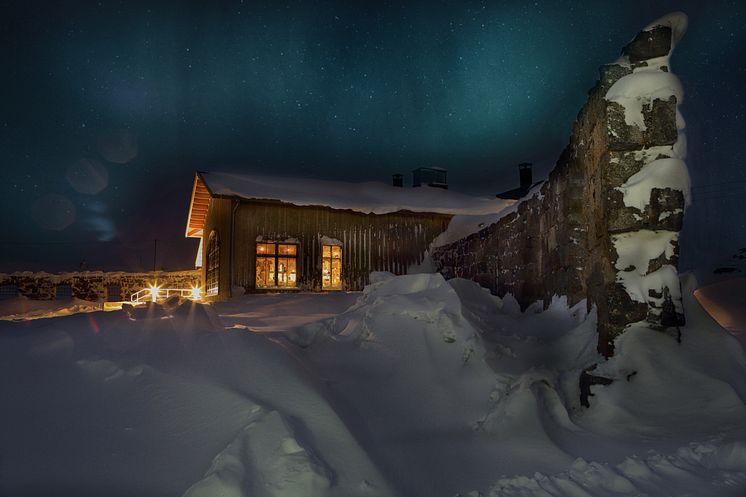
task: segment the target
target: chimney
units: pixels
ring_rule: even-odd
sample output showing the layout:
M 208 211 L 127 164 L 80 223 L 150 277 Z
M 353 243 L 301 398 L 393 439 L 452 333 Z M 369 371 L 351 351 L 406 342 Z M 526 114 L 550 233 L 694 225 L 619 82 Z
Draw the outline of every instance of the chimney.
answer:
M 421 167 L 412 171 L 413 179 L 412 187 L 417 187 L 425 185 L 427 186 L 448 189 L 447 178 L 447 170 L 439 167 Z
M 520 188 L 524 190 L 529 190 L 533 182 L 532 179 L 532 163 L 528 163 L 524 162 L 519 164 L 519 168 Z
M 394 174 L 392 175 L 393 185 L 395 187 L 403 187 L 403 175 L 401 174 Z

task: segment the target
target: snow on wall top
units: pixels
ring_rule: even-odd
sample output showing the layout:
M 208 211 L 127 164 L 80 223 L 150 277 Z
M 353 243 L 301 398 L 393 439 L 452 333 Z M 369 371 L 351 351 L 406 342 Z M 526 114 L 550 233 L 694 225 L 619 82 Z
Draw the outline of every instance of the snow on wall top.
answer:
M 665 99 L 671 96 L 676 96 L 678 106 L 683 102 L 683 90 L 677 77 L 670 72 L 670 57 L 675 47 L 685 33 L 688 25 L 688 17 L 682 12 L 673 12 L 654 21 L 644 28 L 643 32 L 651 31 L 659 27 L 667 27 L 671 29 L 670 46 L 667 53 L 658 57 L 647 59 L 644 64 L 634 66 L 631 74 L 621 78 L 610 88 L 605 96 L 606 100 L 619 102 L 625 108 L 627 125 L 636 125 L 644 130 L 645 126 L 640 114 L 643 103 L 648 103 L 656 98 Z M 630 59 L 627 55 L 623 55 L 616 63 L 627 67 L 631 66 Z
M 353 183 L 349 182 L 312 179 L 307 179 L 215 172 L 201 172 L 200 176 L 212 195 L 232 197 L 253 200 L 275 200 L 302 206 L 322 206 L 338 209 L 347 209 L 364 213 L 384 214 L 400 211 L 425 212 L 458 215 L 481 215 L 498 213 L 511 203 L 498 199 L 471 196 L 439 188 L 425 186 L 413 188 L 394 187 L 380 182 Z
M 686 14 L 680 11 L 676 11 L 665 15 L 647 25 L 642 31 L 650 31 L 659 26 L 665 26 L 671 28 L 672 32 L 672 49 L 677 44 L 686 32 L 688 25 L 688 18 Z
M 670 57 L 676 45 L 686 32 L 688 21 L 686 14 L 679 12 L 673 12 L 654 21 L 644 28 L 642 32 L 647 32 L 659 27 L 668 27 L 671 31 L 670 47 L 665 55 L 645 60 L 642 64 L 631 65 L 629 58 L 625 55 L 616 63 L 632 68 L 632 72 L 616 81 L 608 90 L 604 96 L 607 101 L 619 103 L 625 110 L 625 123 L 645 131 L 647 127 L 643 115 L 643 107 L 651 105 L 654 99 L 668 100 L 672 96 L 676 98 L 676 116 L 679 138 L 672 147 L 657 147 L 640 157 L 645 163 L 641 170 L 628 179 L 626 183 L 617 189 L 624 193 L 624 205 L 642 210 L 649 204 L 652 188 L 669 188 L 681 191 L 684 195 L 686 207 L 690 204 L 690 179 L 685 162 L 686 148 L 685 122 L 678 108 L 683 102 L 684 92 L 678 77 L 670 71 Z

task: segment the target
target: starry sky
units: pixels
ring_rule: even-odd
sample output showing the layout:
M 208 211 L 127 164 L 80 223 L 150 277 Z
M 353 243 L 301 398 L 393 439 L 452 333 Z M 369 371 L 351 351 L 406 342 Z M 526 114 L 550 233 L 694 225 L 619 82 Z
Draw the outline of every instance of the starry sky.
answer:
M 368 2 L 276 2 L 215 2 L 0 2 L 0 59 L 3 69 L 0 111 L 0 229 L 0 270 L 77 270 L 82 262 L 90 269 L 145 269 L 160 268 L 188 268 L 194 263 L 195 241 L 182 238 L 194 170 L 220 170 L 359 181 L 390 181 L 391 173 L 406 173 L 419 166 L 447 167 L 451 189 L 487 196 L 516 186 L 518 162 L 533 161 L 537 179 L 547 175 L 569 138 L 572 124 L 598 74 L 598 65 L 616 60 L 620 50 L 645 24 L 668 12 L 680 9 L 689 15 L 689 30 L 671 61 L 683 83 L 694 202 L 686 217 L 681 258 L 684 268 L 720 263 L 746 244 L 746 115 L 743 94 L 746 82 L 746 1 L 640 1 Z

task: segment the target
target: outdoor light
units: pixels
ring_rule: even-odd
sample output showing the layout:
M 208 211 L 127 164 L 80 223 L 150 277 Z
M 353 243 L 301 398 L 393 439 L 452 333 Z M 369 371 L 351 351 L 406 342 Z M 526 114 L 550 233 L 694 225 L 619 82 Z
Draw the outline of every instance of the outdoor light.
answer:
M 156 284 L 152 284 L 149 286 L 149 290 L 152 302 L 156 302 L 160 287 L 155 285 Z
M 191 290 L 191 299 L 196 301 L 201 299 L 201 290 L 198 286 L 194 286 Z

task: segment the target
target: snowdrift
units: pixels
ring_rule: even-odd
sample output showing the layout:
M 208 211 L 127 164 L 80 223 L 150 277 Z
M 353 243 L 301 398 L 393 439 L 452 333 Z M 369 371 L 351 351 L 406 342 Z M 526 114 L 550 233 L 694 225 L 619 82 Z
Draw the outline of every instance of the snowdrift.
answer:
M 64 316 L 84 312 L 93 312 L 102 310 L 102 303 L 89 301 L 76 298 L 53 300 L 42 300 L 30 299 L 24 296 L 20 296 L 15 298 L 0 300 L 0 320 L 23 320 L 47 318 Z
M 587 313 L 584 302 L 569 309 L 564 298 L 556 298 L 545 312 L 537 304 L 522 314 L 513 298 L 497 299 L 470 281 L 425 274 L 401 276 L 375 272 L 372 282 L 350 307 L 353 296 L 290 295 L 295 311 L 283 326 L 278 309 L 284 309 L 281 296 L 253 299 L 246 297 L 216 306 L 174 302 L 108 313 L 98 312 L 20 322 L 0 322 L 0 389 L 6 402 L 0 413 L 0 495 L 54 495 L 262 496 L 616 496 L 743 495 L 746 485 L 746 358 L 741 344 L 721 328 L 692 299 L 693 279 L 683 281 L 688 323 L 680 338 L 641 327 L 629 330 L 617 340 L 615 358 L 605 361 L 595 353 L 595 311 Z M 592 386 L 591 408 L 579 405 L 579 372 L 597 362 L 595 373 L 615 380 L 610 386 Z

